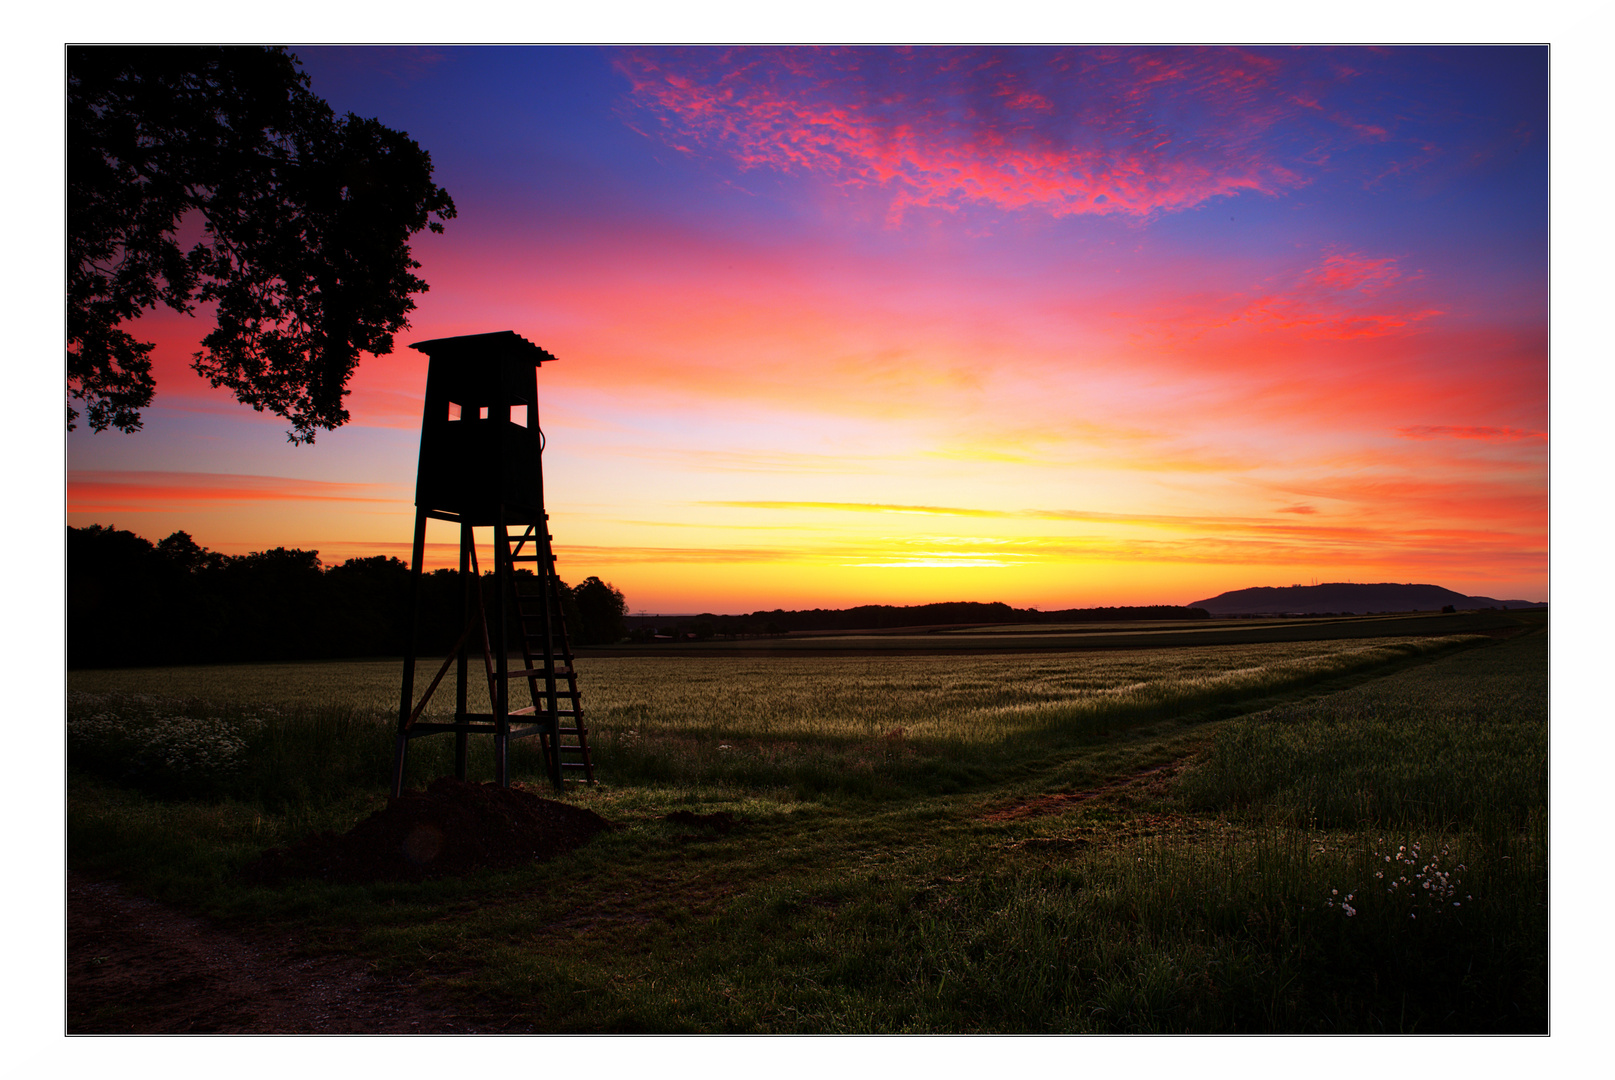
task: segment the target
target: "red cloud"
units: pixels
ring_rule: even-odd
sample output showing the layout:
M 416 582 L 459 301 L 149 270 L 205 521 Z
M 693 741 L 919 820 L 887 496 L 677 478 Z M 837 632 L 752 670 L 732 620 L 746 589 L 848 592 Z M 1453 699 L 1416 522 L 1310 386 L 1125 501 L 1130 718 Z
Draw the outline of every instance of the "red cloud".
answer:
M 1398 429 L 1399 436 L 1410 439 L 1426 440 L 1444 438 L 1451 438 L 1506 442 L 1528 440 L 1547 440 L 1547 432 L 1501 427 L 1472 426 L 1416 425 Z
M 1281 61 L 1234 50 L 735 50 L 628 52 L 617 66 L 633 83 L 631 100 L 656 118 L 669 144 L 695 143 L 725 151 L 745 169 L 762 167 L 818 175 L 848 187 L 878 187 L 892 192 L 894 216 L 910 205 L 953 209 L 970 202 L 1054 214 L 1144 214 L 1187 209 L 1219 196 L 1249 191 L 1273 194 L 1306 182 L 1274 137 L 1275 126 L 1304 110 L 1285 88 Z
M 1403 271 L 1394 257 L 1369 258 L 1359 253 L 1327 253 L 1316 263 L 1263 282 L 1255 298 L 1246 300 L 1236 294 L 1221 304 L 1161 318 L 1152 330 L 1170 337 L 1185 329 L 1195 338 L 1211 330 L 1231 329 L 1243 325 L 1264 334 L 1279 333 L 1302 339 L 1348 340 L 1384 337 L 1446 312 L 1408 295 L 1408 286 L 1420 277 Z
M 1383 336 L 1445 312 L 1399 300 L 1385 294 L 1413 277 L 1402 272 L 1394 257 L 1370 258 L 1354 253 L 1332 253 L 1301 273 L 1286 291 L 1260 297 L 1237 316 L 1264 330 L 1285 330 L 1306 338 L 1350 339 Z

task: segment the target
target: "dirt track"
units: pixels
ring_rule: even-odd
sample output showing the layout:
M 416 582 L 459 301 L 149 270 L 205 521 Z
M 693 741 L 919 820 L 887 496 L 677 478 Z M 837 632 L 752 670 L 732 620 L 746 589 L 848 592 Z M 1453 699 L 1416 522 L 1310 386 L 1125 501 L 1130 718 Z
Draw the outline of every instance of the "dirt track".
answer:
M 427 999 L 409 984 L 378 977 L 361 961 L 339 956 L 308 957 L 294 939 L 235 934 L 121 890 L 116 884 L 67 873 L 66 1027 L 69 1034 L 177 1033 L 330 1034 L 346 1033 L 415 1034 L 487 1031 Z

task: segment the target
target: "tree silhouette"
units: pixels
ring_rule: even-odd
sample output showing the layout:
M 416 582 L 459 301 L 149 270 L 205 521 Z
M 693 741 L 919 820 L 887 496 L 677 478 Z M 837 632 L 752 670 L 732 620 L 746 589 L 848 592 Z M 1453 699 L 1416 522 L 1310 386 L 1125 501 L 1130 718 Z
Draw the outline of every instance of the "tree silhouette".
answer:
M 623 592 L 596 576 L 590 576 L 571 590 L 576 610 L 575 643 L 583 646 L 611 644 L 627 635 L 625 620 L 627 606 Z
M 415 276 L 408 238 L 455 216 L 453 200 L 432 182 L 431 157 L 405 134 L 351 113 L 340 118 L 311 90 L 295 56 L 280 48 L 195 47 L 74 47 L 67 51 L 68 396 L 86 403 L 90 428 L 136 431 L 153 395 L 149 342 L 138 341 L 120 326 L 160 303 L 182 313 L 215 301 L 216 325 L 192 360 L 197 372 L 260 412 L 266 409 L 291 421 L 290 441 L 313 443 L 316 429 L 335 429 L 350 418 L 342 403 L 360 352 L 385 355 L 427 283 Z M 68 404 L 67 427 L 73 429 L 80 413 Z

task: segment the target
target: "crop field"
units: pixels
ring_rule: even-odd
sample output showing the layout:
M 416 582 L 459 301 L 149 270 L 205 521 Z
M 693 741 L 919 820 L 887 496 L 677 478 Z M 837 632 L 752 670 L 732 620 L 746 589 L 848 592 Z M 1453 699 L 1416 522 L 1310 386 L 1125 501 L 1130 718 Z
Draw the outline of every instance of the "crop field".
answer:
M 1469 611 L 1460 613 L 1406 613 L 1390 615 L 1243 619 L 1194 621 L 1146 621 L 1134 623 L 1013 624 L 838 634 L 814 633 L 659 644 L 634 650 L 642 654 L 781 656 L 819 654 L 877 655 L 1065 651 L 1075 646 L 1086 648 L 1129 648 L 1198 647 L 1225 644 L 1269 644 L 1403 636 L 1449 636 L 1505 630 L 1517 625 L 1519 613 L 1503 611 Z
M 69 672 L 67 690 L 69 865 L 229 925 L 282 926 L 412 984 L 485 1029 L 552 1031 L 956 1032 L 1545 1031 L 1547 1024 L 1547 616 L 1507 613 L 1514 636 L 1405 635 L 1014 654 L 592 656 L 578 662 L 601 784 L 564 795 L 621 826 L 553 862 L 413 885 L 251 884 L 240 873 L 259 853 L 317 830 L 344 831 L 385 801 L 399 673 L 398 661 Z M 411 749 L 412 785 L 450 771 L 450 739 L 420 739 Z M 729 812 L 738 824 L 723 834 L 667 821 L 676 809 Z M 538 781 L 530 746 L 515 744 L 513 775 Z M 491 752 L 473 740 L 473 778 L 491 776 Z M 117 1014 L 99 1016 L 89 1030 L 117 1030 Z

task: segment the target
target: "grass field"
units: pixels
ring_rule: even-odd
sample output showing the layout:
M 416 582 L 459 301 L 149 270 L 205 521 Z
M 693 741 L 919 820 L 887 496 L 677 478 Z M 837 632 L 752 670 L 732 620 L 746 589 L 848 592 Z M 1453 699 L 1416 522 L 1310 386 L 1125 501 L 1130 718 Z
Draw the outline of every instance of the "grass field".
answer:
M 554 1031 L 1543 1031 L 1547 1024 L 1547 616 L 1507 613 L 1521 635 L 1500 641 L 1472 636 L 1364 637 L 1024 655 L 593 657 L 579 663 L 603 784 L 567 796 L 626 826 L 553 863 L 415 886 L 244 885 L 235 873 L 265 848 L 317 829 L 345 829 L 382 802 L 390 759 L 397 662 L 69 673 L 68 861 L 216 918 L 287 927 L 425 985 L 468 1015 Z M 721 837 L 660 820 L 677 808 L 732 811 L 743 825 Z M 415 783 L 448 771 L 448 739 L 411 750 Z M 491 773 L 485 746 L 471 767 Z

